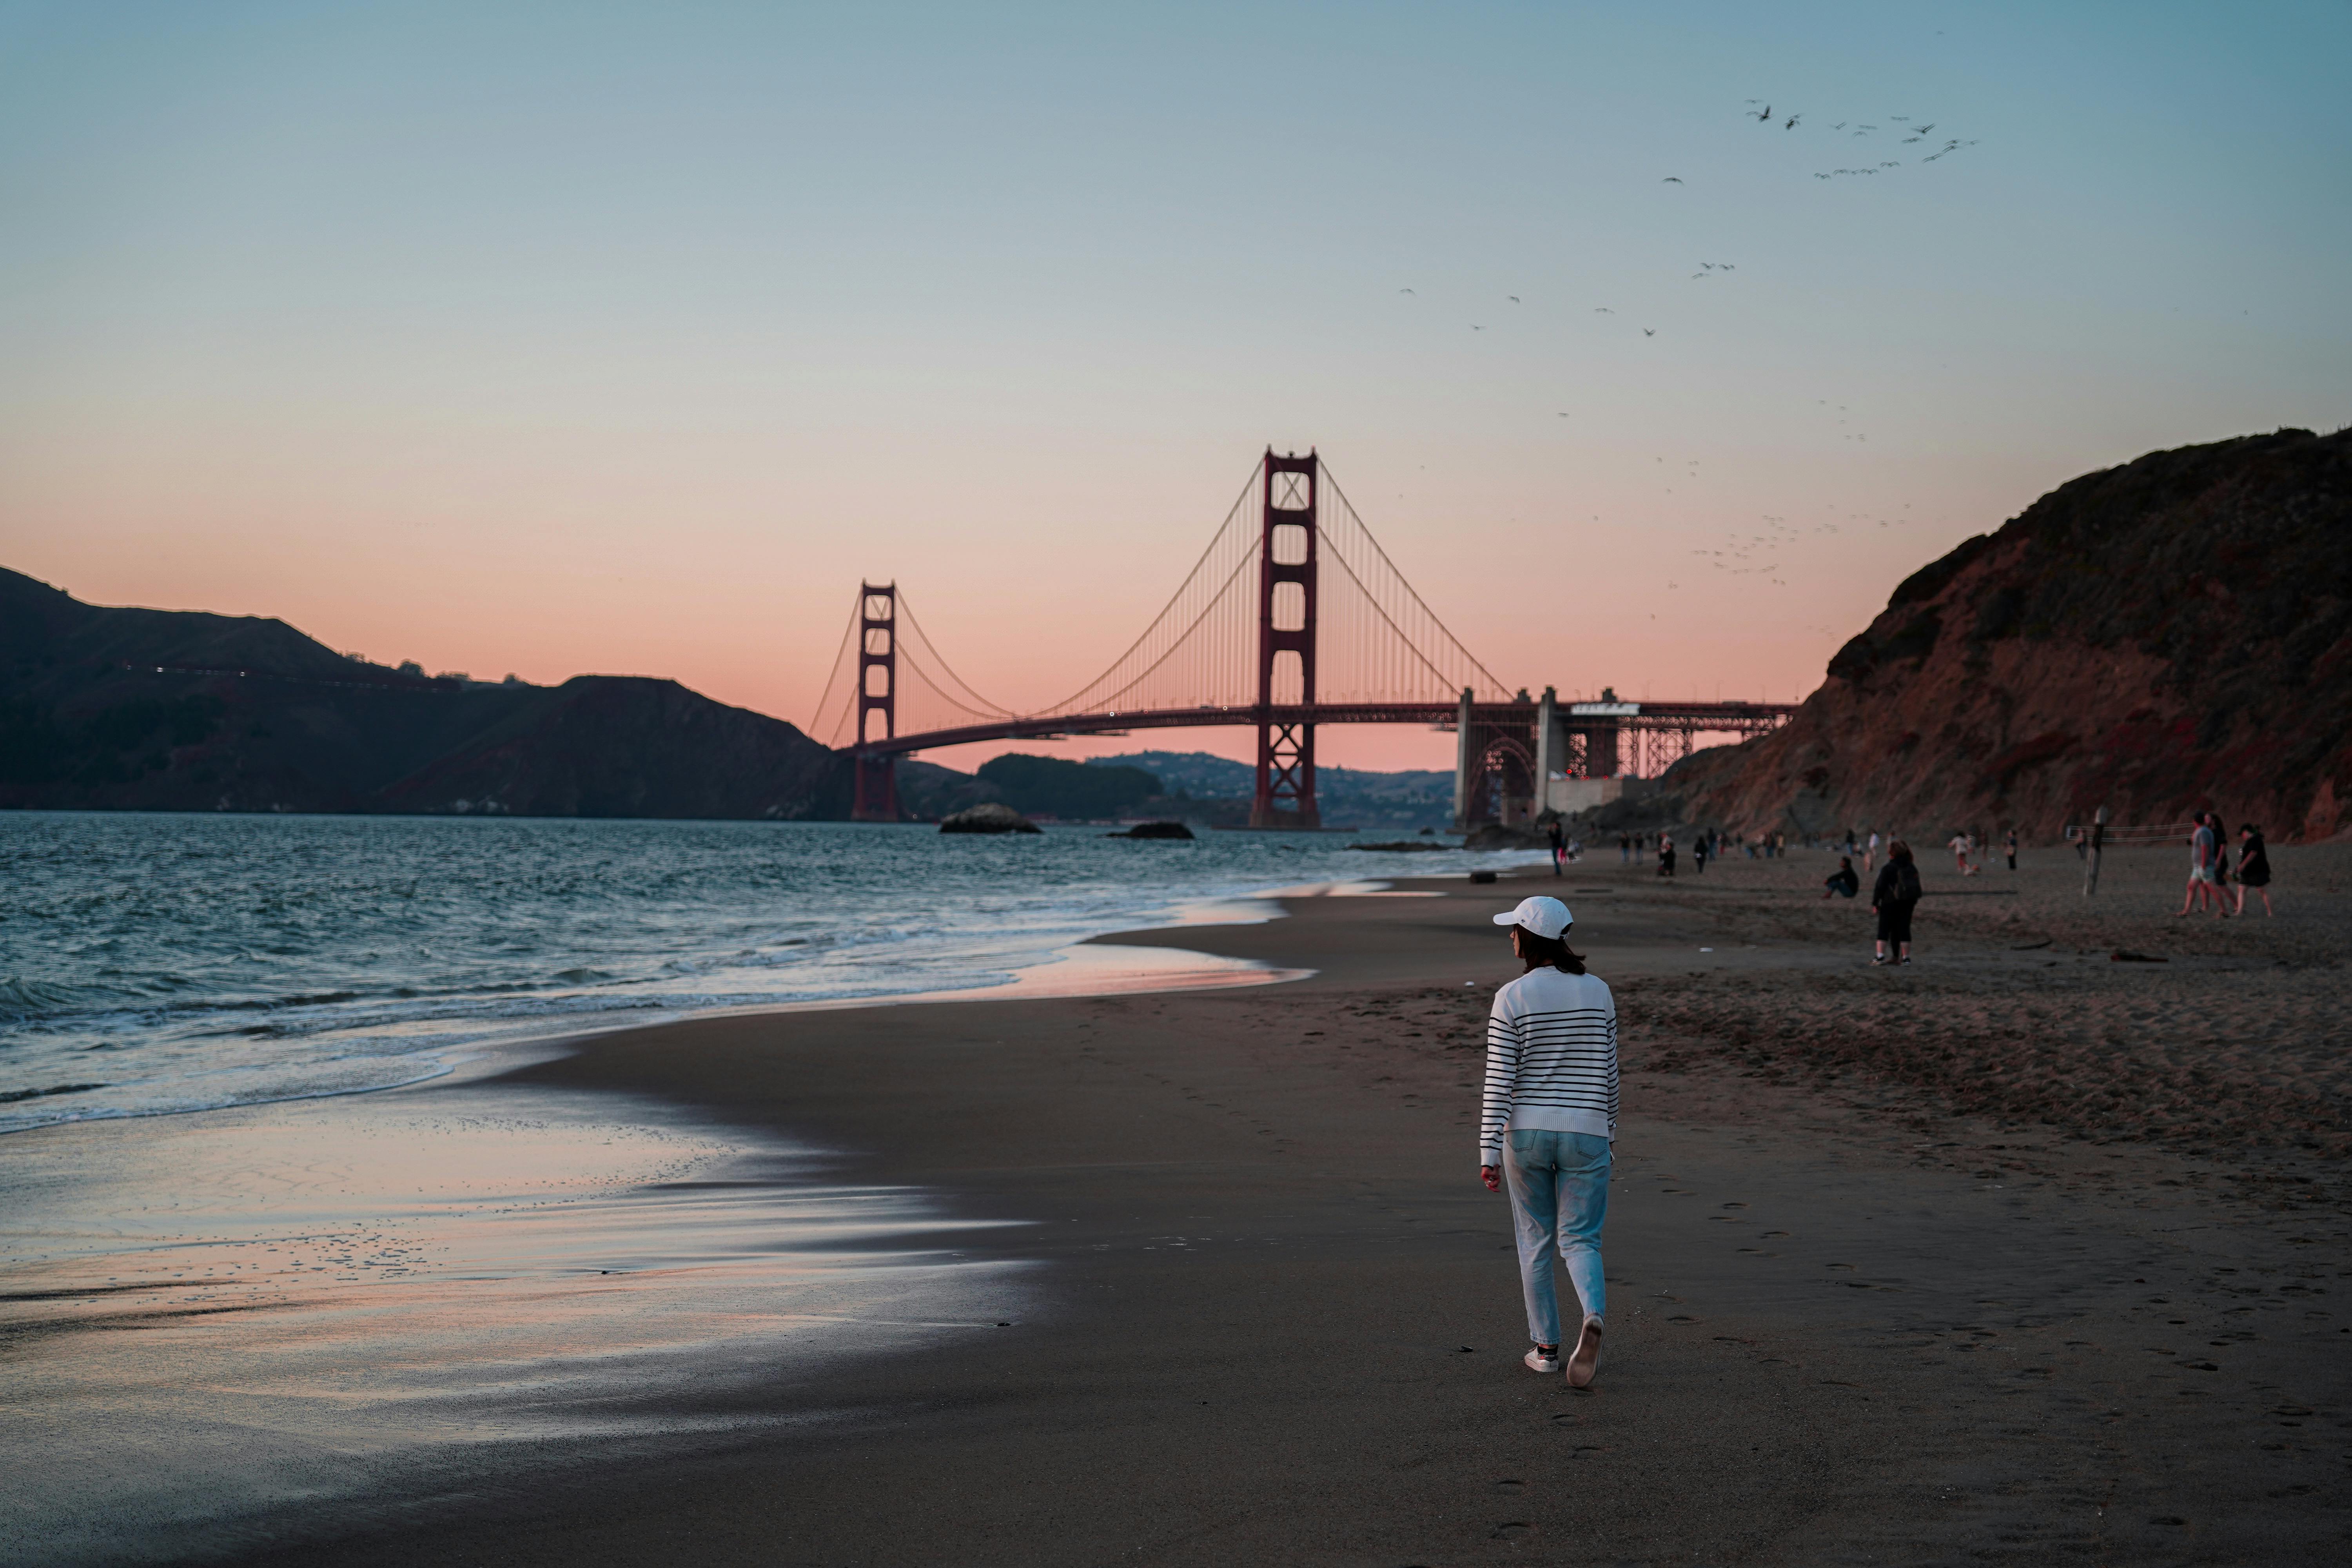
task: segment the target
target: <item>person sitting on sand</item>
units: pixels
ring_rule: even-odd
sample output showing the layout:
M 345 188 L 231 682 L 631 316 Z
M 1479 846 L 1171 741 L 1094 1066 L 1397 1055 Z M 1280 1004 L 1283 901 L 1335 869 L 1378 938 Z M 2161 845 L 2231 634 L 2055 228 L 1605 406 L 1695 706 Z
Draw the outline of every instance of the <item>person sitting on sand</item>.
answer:
M 1924 892 L 1910 847 L 1902 839 L 1893 839 L 1887 845 L 1887 858 L 1874 883 L 1873 911 L 1879 919 L 1873 965 L 1910 964 L 1912 912 Z
M 1850 857 L 1842 856 L 1840 868 L 1824 880 L 1824 900 L 1835 895 L 1852 899 L 1858 895 L 1859 878 L 1853 868 Z
M 1595 1376 L 1605 1311 L 1605 1285 L 1601 1248 L 1619 1104 L 1617 1022 L 1612 994 L 1564 942 L 1573 916 L 1558 899 L 1533 896 L 1493 921 L 1510 929 L 1514 955 L 1524 964 L 1524 974 L 1497 989 L 1490 1014 L 1479 1142 L 1480 1177 L 1490 1193 L 1508 1188 L 1526 1310 L 1534 1347 L 1523 1359 L 1531 1370 L 1546 1374 L 1561 1369 L 1561 1341 L 1554 1263 L 1564 1265 L 1583 1312 L 1580 1335 L 1566 1363 L 1569 1386 L 1587 1387 Z
M 2254 889 L 2261 898 L 2266 917 L 2274 915 L 2267 890 L 2271 877 L 2264 840 L 2259 826 L 2245 823 L 2241 829 L 2242 837 L 2236 882 L 2236 914 L 2243 916 L 2247 889 Z

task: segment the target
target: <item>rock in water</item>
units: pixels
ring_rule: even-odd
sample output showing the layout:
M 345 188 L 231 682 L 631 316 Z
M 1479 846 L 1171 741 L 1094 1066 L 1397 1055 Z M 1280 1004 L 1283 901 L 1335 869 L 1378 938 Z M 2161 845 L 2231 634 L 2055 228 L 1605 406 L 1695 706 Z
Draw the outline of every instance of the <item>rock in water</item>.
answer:
M 1126 832 L 1108 834 L 1104 837 L 1117 838 L 1192 840 L 1196 837 L 1186 825 L 1181 822 L 1162 821 L 1137 824 Z
M 946 833 L 1004 834 L 1013 833 L 1039 834 L 1042 830 L 1011 808 L 999 803 L 985 803 L 953 814 L 941 821 L 940 832 Z

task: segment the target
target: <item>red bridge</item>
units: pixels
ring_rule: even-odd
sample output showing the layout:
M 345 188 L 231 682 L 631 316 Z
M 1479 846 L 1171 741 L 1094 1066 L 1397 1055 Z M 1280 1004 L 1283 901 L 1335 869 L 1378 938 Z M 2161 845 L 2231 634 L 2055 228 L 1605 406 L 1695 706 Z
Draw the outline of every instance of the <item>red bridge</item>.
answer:
M 1223 725 L 1253 726 L 1258 733 L 1253 826 L 1313 829 L 1320 826 L 1315 790 L 1315 729 L 1329 723 L 1414 723 L 1456 733 L 1456 826 L 1519 821 L 1580 794 L 1568 781 L 1654 775 L 1691 751 L 1697 734 L 1755 735 L 1782 723 L 1796 709 L 1784 703 L 1632 703 L 1607 690 L 1590 702 L 1509 690 L 1447 630 L 1382 551 L 1315 454 L 1277 456 L 1269 449 L 1191 574 L 1140 637 L 1103 673 L 1050 709 L 1022 714 L 988 701 L 955 675 L 924 635 L 897 584 L 864 584 L 811 733 L 853 752 L 856 763 L 856 820 L 899 820 L 894 760 L 920 751 L 980 742 Z

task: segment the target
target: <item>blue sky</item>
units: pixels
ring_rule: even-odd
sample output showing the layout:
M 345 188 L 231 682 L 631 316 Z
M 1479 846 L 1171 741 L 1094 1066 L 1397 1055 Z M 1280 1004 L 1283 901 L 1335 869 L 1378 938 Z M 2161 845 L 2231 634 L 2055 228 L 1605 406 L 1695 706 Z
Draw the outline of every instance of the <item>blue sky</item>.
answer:
M 652 671 L 797 721 L 814 702 L 858 577 L 897 577 L 964 676 L 1009 704 L 1043 706 L 1118 651 L 1181 578 L 1263 446 L 1318 447 L 1391 552 L 1461 637 L 1507 679 L 1572 689 L 1793 696 L 1914 567 L 2076 474 L 2160 447 L 2294 424 L 2330 430 L 2352 420 L 2350 8 L 2341 5 L 1237 6 L 222 5 L 0 5 L 0 561 L 96 600 L 279 615 L 338 647 L 482 674 Z M 1444 738 L 1374 731 L 1326 742 L 1333 761 L 1415 764 Z

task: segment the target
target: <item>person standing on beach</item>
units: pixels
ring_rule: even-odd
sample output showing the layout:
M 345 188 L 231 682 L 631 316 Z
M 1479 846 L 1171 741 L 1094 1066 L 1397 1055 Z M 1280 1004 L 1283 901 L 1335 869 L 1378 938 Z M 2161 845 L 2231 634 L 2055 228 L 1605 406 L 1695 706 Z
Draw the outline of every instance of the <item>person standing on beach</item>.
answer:
M 1580 1331 L 1566 1363 L 1569 1386 L 1588 1387 L 1596 1373 L 1605 1311 L 1605 1283 L 1601 1249 L 1619 1105 L 1617 1022 L 1612 994 L 1564 942 L 1573 916 L 1559 900 L 1535 896 L 1493 920 L 1511 929 L 1514 955 L 1525 965 L 1522 976 L 1498 988 L 1490 1011 L 1479 1144 L 1480 1175 L 1490 1193 L 1507 1187 L 1532 1348 L 1524 1363 L 1541 1374 L 1560 1370 L 1562 1344 L 1554 1265 L 1564 1265 L 1582 1310 Z
M 1566 851 L 1566 839 L 1559 819 L 1555 816 L 1549 824 L 1548 832 L 1555 878 L 1563 877 L 1562 864 Z
M 1703 830 L 1694 838 L 1693 856 L 1695 869 L 1698 874 L 1704 874 L 1708 858 L 1708 844 L 1707 836 Z
M 2016 863 L 2019 837 L 2016 828 L 2012 826 L 2006 833 L 2004 843 L 2008 869 L 2013 873 L 2016 869 Z
M 1869 834 L 1864 854 L 1863 873 L 1866 876 L 1871 874 L 1876 862 L 1880 842 L 1880 835 L 1874 827 Z
M 2264 839 L 2257 825 L 2242 824 L 2236 882 L 2236 914 L 2243 915 L 2246 892 L 2249 888 L 2255 889 L 2261 898 L 2266 917 L 2274 915 L 2267 890 L 2271 877 Z
M 1669 879 L 1674 878 L 1676 859 L 1676 853 L 1671 835 L 1663 833 L 1658 837 L 1658 876 Z
M 1877 933 L 1873 965 L 1910 964 L 1912 913 L 1924 890 L 1908 845 L 1898 838 L 1888 843 L 1886 864 L 1879 872 L 1874 887 L 1873 912 L 1877 916 Z

